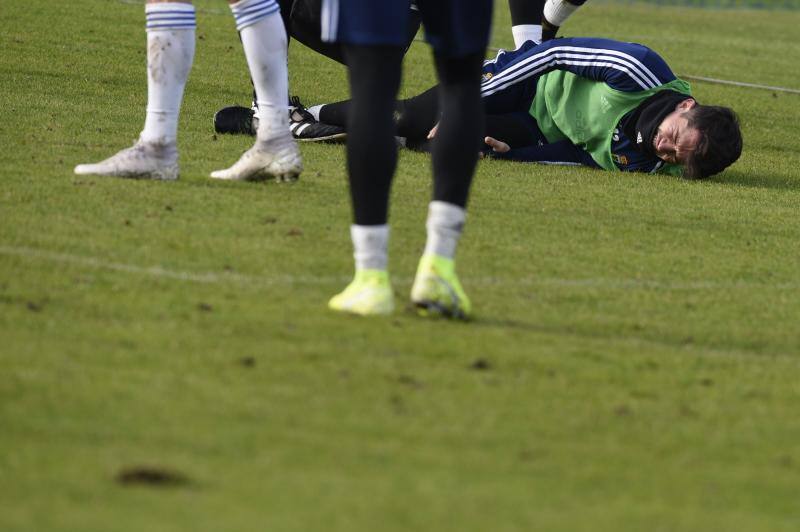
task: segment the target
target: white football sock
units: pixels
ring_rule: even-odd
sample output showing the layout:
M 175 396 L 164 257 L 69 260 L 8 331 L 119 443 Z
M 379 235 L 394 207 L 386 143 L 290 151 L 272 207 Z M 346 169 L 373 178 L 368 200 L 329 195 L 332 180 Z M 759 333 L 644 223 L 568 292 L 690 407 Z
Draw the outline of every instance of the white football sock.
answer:
M 316 121 L 319 121 L 320 112 L 324 104 L 322 105 L 315 105 L 306 109 L 313 116 Z
M 544 18 L 553 25 L 560 27 L 579 7 L 564 0 L 547 0 L 543 9 Z
M 536 42 L 537 44 L 541 42 L 542 34 L 542 30 L 541 25 L 527 24 L 512 26 L 512 32 L 516 49 L 518 48 L 525 42 L 530 40 Z
M 140 136 L 141 141 L 157 144 L 174 144 L 177 136 L 178 119 L 185 86 L 192 66 L 195 49 L 195 30 L 196 26 L 195 9 L 193 5 L 181 3 L 159 3 L 145 5 L 146 19 L 147 44 L 148 100 L 145 124 Z
M 428 217 L 426 222 L 427 236 L 425 255 L 433 254 L 453 259 L 455 255 L 456 248 L 464 226 L 466 214 L 465 209 L 453 204 L 440 201 L 432 201 L 429 205 Z
M 267 141 L 274 138 L 290 136 L 287 108 L 288 88 L 287 45 L 286 31 L 279 13 L 279 6 L 275 0 L 242 0 L 229 6 L 236 21 L 256 93 L 257 113 L 259 120 L 257 135 L 258 141 Z
M 388 224 L 368 226 L 352 224 L 351 227 L 351 237 L 354 248 L 355 265 L 357 270 L 369 269 L 386 270 L 388 263 L 388 252 L 389 228 Z

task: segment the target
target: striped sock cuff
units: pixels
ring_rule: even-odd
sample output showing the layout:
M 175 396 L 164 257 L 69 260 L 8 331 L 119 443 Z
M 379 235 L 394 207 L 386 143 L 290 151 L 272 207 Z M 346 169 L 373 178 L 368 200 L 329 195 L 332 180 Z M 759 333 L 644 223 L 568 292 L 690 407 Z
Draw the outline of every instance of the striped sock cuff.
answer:
M 175 29 L 196 29 L 196 18 L 195 9 L 192 4 L 178 3 L 171 3 L 146 4 L 145 8 L 146 18 L 146 31 L 168 30 Z
M 241 31 L 244 28 L 257 22 L 279 10 L 279 6 L 275 0 L 242 0 L 238 2 L 230 5 L 231 10 L 235 19 L 237 31 Z

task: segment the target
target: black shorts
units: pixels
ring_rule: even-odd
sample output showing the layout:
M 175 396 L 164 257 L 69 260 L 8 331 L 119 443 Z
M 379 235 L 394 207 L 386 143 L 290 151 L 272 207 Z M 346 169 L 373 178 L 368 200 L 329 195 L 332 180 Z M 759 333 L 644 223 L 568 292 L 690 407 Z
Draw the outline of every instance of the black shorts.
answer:
M 338 42 L 347 44 L 404 46 L 406 41 L 406 30 L 408 26 L 409 0 L 322 0 L 322 40 L 328 42 Z M 460 57 L 484 51 L 488 43 L 492 14 L 492 0 L 418 0 L 416 4 L 421 14 L 426 39 L 438 54 L 447 57 Z

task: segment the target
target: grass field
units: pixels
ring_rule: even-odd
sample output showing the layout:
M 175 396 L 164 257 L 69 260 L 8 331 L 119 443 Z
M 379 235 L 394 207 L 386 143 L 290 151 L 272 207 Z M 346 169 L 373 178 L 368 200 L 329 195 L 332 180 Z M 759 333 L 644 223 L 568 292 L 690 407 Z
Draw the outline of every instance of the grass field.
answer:
M 0 16 L 0 531 L 218 531 L 795 531 L 800 529 L 800 198 L 800 94 L 697 82 L 694 93 L 703 102 L 731 105 L 742 115 L 745 155 L 727 173 L 705 182 L 487 161 L 477 170 L 467 230 L 459 252 L 459 272 L 478 313 L 472 324 L 425 321 L 401 310 L 388 319 L 357 319 L 329 313 L 324 303 L 352 276 L 348 199 L 342 146 L 303 145 L 306 170 L 297 185 L 213 183 L 206 174 L 233 162 L 252 140 L 212 135 L 211 116 L 221 105 L 249 103 L 249 80 L 231 18 L 223 2 L 199 1 L 197 55 L 180 120 L 181 180 L 170 183 L 75 177 L 73 165 L 106 157 L 135 139 L 144 120 L 145 94 L 143 7 L 109 0 L 1 0 Z M 679 74 L 800 89 L 800 12 L 718 11 L 590 3 L 563 28 L 566 35 L 601 35 L 646 43 L 661 52 Z M 403 152 L 393 190 L 391 260 L 399 307 L 404 305 L 424 238 L 423 227 L 430 187 L 428 156 Z M 309 104 L 347 97 L 343 68 L 296 45 L 290 51 L 291 88 Z M 403 94 L 412 94 L 434 83 L 427 47 L 415 43 L 406 64 Z M 492 45 L 511 47 L 507 5 L 498 0 Z

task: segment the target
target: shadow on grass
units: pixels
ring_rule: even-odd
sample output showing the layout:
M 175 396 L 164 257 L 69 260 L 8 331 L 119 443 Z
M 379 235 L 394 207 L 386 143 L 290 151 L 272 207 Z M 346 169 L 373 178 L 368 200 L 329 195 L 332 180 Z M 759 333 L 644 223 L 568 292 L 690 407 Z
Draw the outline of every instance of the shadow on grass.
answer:
M 760 188 L 780 190 L 800 190 L 800 177 L 794 178 L 788 175 L 774 173 L 767 171 L 761 172 L 757 175 L 731 170 L 721 175 L 713 176 L 706 180 L 710 183 L 727 184 L 750 188 Z
M 786 351 L 782 346 L 772 346 L 760 343 L 754 343 L 750 345 L 738 344 L 734 342 L 722 342 L 709 339 L 697 339 L 690 335 L 682 336 L 673 336 L 656 333 L 649 334 L 645 331 L 636 331 L 621 329 L 602 331 L 588 329 L 580 324 L 564 324 L 560 325 L 532 323 L 513 319 L 494 319 L 479 316 L 469 322 L 471 327 L 478 327 L 506 329 L 529 333 L 551 335 L 576 338 L 591 341 L 610 341 L 635 342 L 655 345 L 671 349 L 687 349 L 754 354 L 771 353 L 777 354 Z

